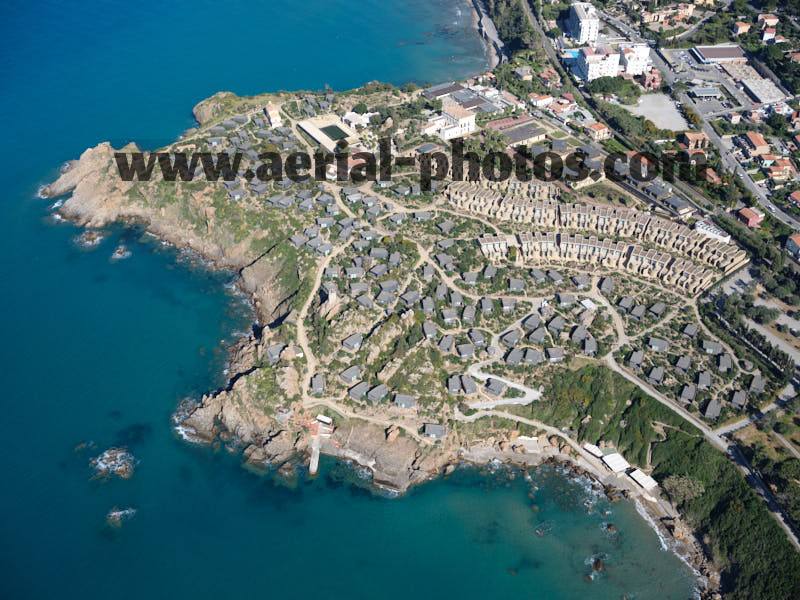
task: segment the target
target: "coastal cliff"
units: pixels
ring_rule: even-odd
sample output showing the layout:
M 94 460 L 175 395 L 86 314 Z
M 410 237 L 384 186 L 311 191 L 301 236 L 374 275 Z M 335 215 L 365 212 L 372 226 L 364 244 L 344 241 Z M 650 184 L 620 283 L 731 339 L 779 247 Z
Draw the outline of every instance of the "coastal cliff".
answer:
M 57 180 L 40 190 L 41 197 L 52 198 L 68 195 L 58 212 L 65 218 L 85 228 L 101 228 L 115 222 L 142 224 L 149 233 L 178 248 L 194 252 L 215 267 L 239 272 L 239 286 L 252 297 L 260 322 L 268 323 L 283 318 L 291 311 L 291 299 L 299 287 L 300 278 L 295 268 L 286 276 L 287 265 L 280 247 L 275 245 L 275 231 L 253 228 L 242 235 L 232 232 L 225 216 L 220 214 L 219 190 L 207 187 L 178 191 L 167 188 L 162 181 L 136 182 L 124 181 L 119 177 L 114 157 L 115 152 L 133 153 L 140 151 L 133 143 L 116 151 L 107 141 L 85 151 L 79 158 L 66 164 Z

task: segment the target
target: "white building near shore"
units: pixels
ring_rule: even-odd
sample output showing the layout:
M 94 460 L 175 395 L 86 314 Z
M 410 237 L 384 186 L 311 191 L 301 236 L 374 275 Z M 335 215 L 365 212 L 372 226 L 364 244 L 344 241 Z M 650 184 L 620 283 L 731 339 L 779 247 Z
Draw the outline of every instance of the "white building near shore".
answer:
M 460 137 L 464 137 L 474 133 L 477 129 L 474 112 L 464 108 L 456 102 L 445 96 L 442 100 L 442 109 L 441 114 L 431 118 L 423 133 L 430 135 L 436 135 L 445 141 Z

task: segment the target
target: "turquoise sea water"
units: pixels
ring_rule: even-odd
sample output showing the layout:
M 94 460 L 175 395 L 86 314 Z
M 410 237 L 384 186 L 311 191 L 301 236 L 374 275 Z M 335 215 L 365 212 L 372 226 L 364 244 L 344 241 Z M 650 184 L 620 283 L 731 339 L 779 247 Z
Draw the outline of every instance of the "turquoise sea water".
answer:
M 353 471 L 326 461 L 320 478 L 288 488 L 239 468 L 237 456 L 181 443 L 171 431 L 169 418 L 180 398 L 197 395 L 223 382 L 224 344 L 251 325 L 248 307 L 226 291 L 227 275 L 205 273 L 131 231 L 116 230 L 92 253 L 74 245 L 75 228 L 51 222 L 46 204 L 33 198 L 39 185 L 54 177 L 60 164 L 100 141 L 136 141 L 149 149 L 170 141 L 192 123 L 190 107 L 220 88 L 244 94 L 273 89 L 351 87 L 375 78 L 393 82 L 446 80 L 483 69 L 482 49 L 460 0 L 329 0 L 242 2 L 5 1 L 0 6 L 0 121 L 3 137 L 0 179 L 0 334 L 0 421 L 2 492 L 0 496 L 0 598 L 287 597 L 455 597 L 620 598 L 627 590 L 637 598 L 686 598 L 692 584 L 677 558 L 660 549 L 657 537 L 627 503 L 586 508 L 593 497 L 559 474 L 536 473 L 539 489 L 530 500 L 531 483 L 467 471 L 425 486 L 402 499 L 377 498 L 350 482 Z M 88 461 L 94 452 L 75 452 L 76 443 L 92 440 L 99 451 L 115 443 L 129 446 L 140 462 L 130 481 L 92 481 Z M 139 513 L 119 531 L 106 528 L 103 517 L 112 506 L 135 507 Z M 606 555 L 607 570 L 589 584 L 587 558 Z M 131 259 L 113 264 L 108 258 L 120 238 L 134 251 Z M 611 519 L 620 533 L 611 537 L 601 527 Z

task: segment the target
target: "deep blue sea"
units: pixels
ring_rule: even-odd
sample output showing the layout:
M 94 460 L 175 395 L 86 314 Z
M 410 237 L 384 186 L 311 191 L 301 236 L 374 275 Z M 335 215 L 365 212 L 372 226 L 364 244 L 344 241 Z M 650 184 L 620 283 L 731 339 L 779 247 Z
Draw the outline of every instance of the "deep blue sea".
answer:
M 439 82 L 485 69 L 482 45 L 469 25 L 469 12 L 463 0 L 148 1 L 94 0 L 5 1 L 0 4 L 0 219 L 0 334 L 0 476 L 0 598 L 309 598 L 507 597 L 528 598 L 687 598 L 691 588 L 690 574 L 627 503 L 607 505 L 564 476 L 546 471 L 534 473 L 534 482 L 465 470 L 397 499 L 376 497 L 354 483 L 354 471 L 327 460 L 319 477 L 289 487 L 240 468 L 238 456 L 181 442 L 171 430 L 170 415 L 182 397 L 195 397 L 223 382 L 224 346 L 249 327 L 252 317 L 244 303 L 227 291 L 228 274 L 209 274 L 133 231 L 116 230 L 93 252 L 77 247 L 74 227 L 53 222 L 46 202 L 34 198 L 38 187 L 54 177 L 60 164 L 102 140 L 157 148 L 192 125 L 191 106 L 219 89 L 248 94 L 266 90 L 355 86 L 369 80 Z M 88 460 L 99 451 L 117 443 L 131 448 L 139 462 L 132 480 L 92 481 Z M 137 515 L 118 530 L 105 526 L 105 513 L 113 506 L 137 508 Z M 130 259 L 115 263 L 108 259 L 120 238 L 134 251 Z M 606 570 L 588 582 L 594 556 L 604 556 Z M 610 520 L 620 531 L 612 536 L 602 528 Z M 92 441 L 95 449 L 76 451 L 77 444 Z

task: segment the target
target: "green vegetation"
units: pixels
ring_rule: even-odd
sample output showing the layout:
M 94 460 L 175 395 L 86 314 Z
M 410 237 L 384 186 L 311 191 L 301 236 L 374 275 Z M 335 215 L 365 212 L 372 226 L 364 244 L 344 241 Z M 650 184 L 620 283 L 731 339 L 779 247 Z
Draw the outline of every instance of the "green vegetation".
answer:
M 657 127 L 649 120 L 641 116 L 634 115 L 623 107 L 605 102 L 599 101 L 596 108 L 613 129 L 619 132 L 630 141 L 632 145 L 638 148 L 644 148 L 649 140 L 664 138 L 675 138 L 674 132 L 662 130 Z
M 740 600 L 759 598 L 786 599 L 795 597 L 800 585 L 800 558 L 768 511 L 764 502 L 751 490 L 738 470 L 725 455 L 711 447 L 693 427 L 621 377 L 602 367 L 589 366 L 576 371 L 563 371 L 553 378 L 543 400 L 526 409 L 530 414 L 558 426 L 571 428 L 580 440 L 612 442 L 632 462 L 646 466 L 649 448 L 653 474 L 706 544 L 722 574 L 722 586 L 727 598 Z
M 487 0 L 487 8 L 500 37 L 512 53 L 525 49 L 536 47 L 537 37 L 525 13 L 521 2 L 524 0 Z
M 601 77 L 591 81 L 587 85 L 588 90 L 593 94 L 610 96 L 615 95 L 621 103 L 630 105 L 635 104 L 639 99 L 641 95 L 641 88 L 634 82 L 618 77 Z

